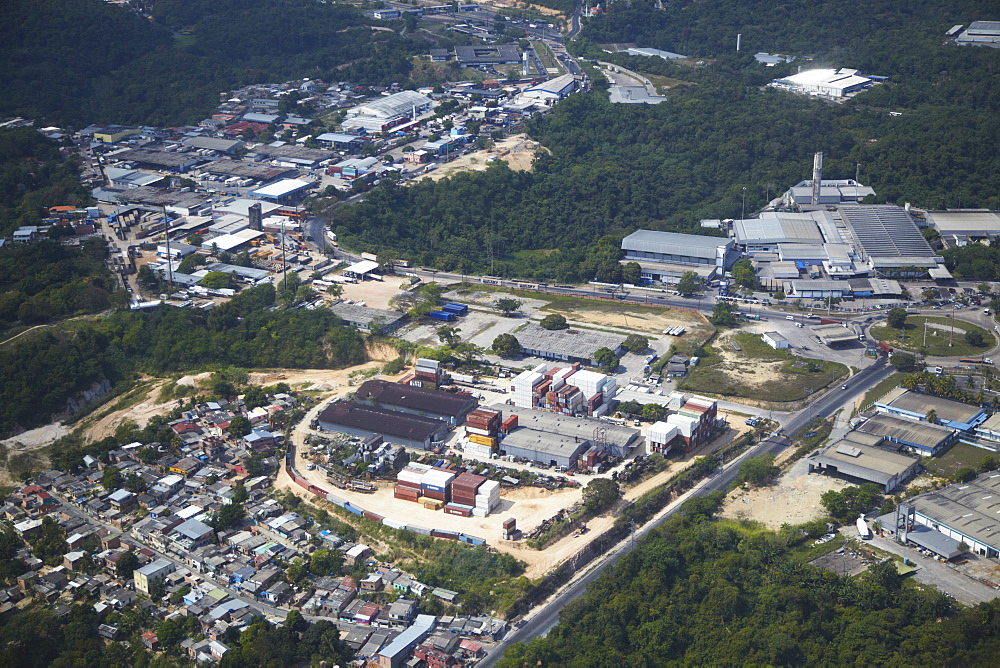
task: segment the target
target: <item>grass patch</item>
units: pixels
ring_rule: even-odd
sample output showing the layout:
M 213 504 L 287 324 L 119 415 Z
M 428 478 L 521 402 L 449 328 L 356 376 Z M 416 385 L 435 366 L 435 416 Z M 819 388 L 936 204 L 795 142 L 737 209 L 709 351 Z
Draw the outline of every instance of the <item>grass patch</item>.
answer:
M 986 450 L 965 443 L 957 442 L 943 454 L 936 457 L 922 458 L 922 464 L 927 471 L 938 476 L 950 478 L 961 468 L 977 468 L 984 458 L 995 455 Z
M 926 335 L 926 354 L 932 356 L 967 356 L 978 355 L 991 349 L 997 344 L 993 333 L 972 323 L 955 318 L 934 316 L 909 316 L 903 330 L 885 326 L 876 326 L 871 328 L 872 336 L 905 350 L 918 350 L 924 347 L 924 323 L 927 322 Z M 965 332 L 980 332 L 984 338 L 984 345 L 974 347 L 965 341 Z M 949 331 L 940 327 L 951 327 L 955 328 L 954 335 Z M 949 339 L 953 345 L 949 346 Z
M 757 399 L 764 398 L 773 402 L 788 402 L 802 400 L 816 391 L 826 387 L 847 375 L 848 369 L 845 365 L 829 361 L 805 359 L 794 355 L 788 350 L 773 350 L 758 337 L 748 333 L 738 333 L 735 338 L 742 349 L 739 365 L 755 361 L 771 363 L 779 361 L 778 378 L 759 383 L 750 383 L 741 376 L 730 373 L 731 365 L 709 345 L 704 347 L 706 354 L 700 361 L 678 385 L 679 389 L 721 396 Z
M 663 91 L 671 89 L 677 86 L 686 85 L 692 85 L 691 82 L 664 76 L 644 73 L 644 76 L 659 90 Z
M 794 461 L 798 459 L 819 447 L 828 439 L 832 431 L 834 418 L 826 419 L 815 418 L 802 429 L 794 435 L 793 439 L 798 445 L 795 454 L 790 461 Z M 814 434 L 807 437 L 806 434 Z
M 543 42 L 539 40 L 532 40 L 531 44 L 536 54 L 546 69 L 554 68 L 561 72 L 565 71 L 557 60 L 549 47 Z
M 868 390 L 864 395 L 860 405 L 864 408 L 872 404 L 877 400 L 896 387 L 900 385 L 904 374 L 898 372 L 891 375 Z
M 844 545 L 847 539 L 844 535 L 838 534 L 835 538 L 826 543 L 818 545 L 813 545 L 813 539 L 809 539 L 802 547 L 792 550 L 791 556 L 794 561 L 804 564 L 825 555 L 835 551 Z

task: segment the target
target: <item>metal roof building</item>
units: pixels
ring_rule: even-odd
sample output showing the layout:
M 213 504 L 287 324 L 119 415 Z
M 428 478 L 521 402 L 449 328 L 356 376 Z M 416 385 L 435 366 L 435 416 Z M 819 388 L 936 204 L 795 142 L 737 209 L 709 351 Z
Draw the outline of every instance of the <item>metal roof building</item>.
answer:
M 244 143 L 239 140 L 234 140 L 200 136 L 188 138 L 182 142 L 185 145 L 197 149 L 207 149 L 229 154 L 244 147 Z
M 871 187 L 865 186 L 851 179 L 841 180 L 835 180 L 821 179 L 819 205 L 851 203 L 859 203 L 869 195 L 874 195 L 875 191 Z M 788 190 L 783 197 L 787 203 L 802 206 L 811 204 L 813 180 L 809 179 L 800 182 Z
M 855 250 L 874 270 L 891 271 L 908 267 L 931 268 L 944 263 L 944 258 L 937 255 L 922 235 L 908 211 L 900 207 L 889 205 L 855 206 L 842 205 L 837 208 L 837 217 L 844 223 Z
M 886 493 L 890 493 L 915 473 L 920 464 L 918 458 L 876 446 L 864 435 L 849 434 L 844 439 L 827 446 L 810 454 L 807 459 L 810 472 L 840 475 L 881 485 Z M 881 441 L 881 437 L 874 437 L 875 442 Z
M 456 58 L 461 64 L 474 66 L 481 65 L 516 64 L 521 62 L 521 55 L 516 45 L 510 44 L 503 44 L 499 45 L 459 45 L 455 47 Z
M 954 40 L 957 44 L 963 46 L 987 46 L 993 48 L 1000 48 L 1000 21 L 977 21 L 973 23 Z
M 1000 212 L 983 210 L 967 211 L 926 211 L 926 218 L 929 225 L 935 229 L 943 236 L 962 235 L 974 238 L 994 238 L 1000 236 Z
M 740 219 L 733 221 L 733 232 L 736 243 L 746 248 L 747 252 L 772 252 L 777 250 L 779 244 L 809 244 L 838 243 L 842 241 L 836 230 L 831 214 L 824 210 L 799 213 L 771 211 L 762 211 L 758 218 L 748 219 Z
M 666 60 L 675 59 L 682 59 L 687 58 L 687 56 L 680 54 L 661 50 L 653 48 L 628 48 L 625 52 L 629 55 L 649 57 L 659 57 Z
M 926 420 L 926 415 L 933 410 L 937 417 L 937 423 L 962 431 L 967 431 L 979 425 L 987 419 L 987 412 L 979 407 L 947 399 L 936 397 L 918 392 L 913 392 L 901 387 L 898 387 L 874 403 L 877 412 L 890 414 L 913 420 Z
M 330 310 L 349 325 L 368 332 L 376 325 L 381 326 L 383 332 L 389 332 L 398 328 L 406 318 L 405 314 L 398 311 L 376 308 L 354 304 L 348 304 L 342 301 L 329 306 Z
M 622 353 L 625 335 L 589 330 L 568 329 L 556 330 L 547 330 L 531 321 L 516 334 L 522 353 L 543 358 L 572 362 L 581 362 L 591 366 L 597 366 L 593 358 L 594 352 L 605 346 L 617 355 Z
M 285 203 L 304 195 L 305 191 L 314 187 L 315 183 L 298 179 L 284 179 L 277 182 L 257 189 L 250 192 L 251 195 L 278 203 Z
M 923 456 L 932 456 L 937 454 L 957 436 L 957 430 L 935 424 L 910 420 L 883 413 L 877 413 L 856 428 L 860 432 L 882 437 L 890 441 L 909 448 Z
M 375 118 L 385 121 L 395 120 L 405 117 L 413 118 L 431 109 L 432 103 L 430 98 L 414 91 L 401 91 L 401 92 L 355 107 L 347 112 L 347 118 L 362 116 Z
M 430 449 L 432 442 L 442 439 L 446 435 L 448 426 L 444 421 L 435 419 L 347 401 L 338 401 L 332 403 L 319 414 L 318 419 L 319 425 L 324 429 L 367 438 L 374 434 L 380 434 L 388 442 L 415 448 Z
M 582 441 L 595 438 L 595 429 L 599 429 L 605 444 L 616 456 L 623 456 L 640 443 L 640 435 L 637 430 L 593 418 L 577 417 L 530 408 L 520 407 L 507 404 L 493 404 L 490 409 L 501 411 L 508 415 L 518 415 L 518 425 L 534 430 L 555 433 Z
M 642 86 L 611 86 L 609 89 L 609 100 L 611 103 L 628 104 L 657 104 L 666 101 L 667 97 L 656 95 L 650 95 L 647 89 Z
M 356 391 L 355 398 L 359 402 L 403 412 L 432 417 L 453 424 L 462 424 L 467 414 L 476 408 L 478 402 L 471 394 L 464 392 L 451 392 L 391 382 L 374 378 L 363 383 Z
M 626 253 L 621 262 L 638 262 L 642 269 L 642 278 L 674 284 L 685 271 L 695 270 L 704 280 L 711 280 L 716 273 L 728 270 L 739 257 L 734 240 L 717 237 L 645 230 L 637 230 L 623 239 L 621 248 Z
M 839 98 L 864 89 L 874 84 L 873 80 L 868 77 L 857 74 L 858 70 L 847 68 L 839 69 L 816 69 L 802 71 L 790 76 L 773 80 L 768 86 L 801 94 L 820 95 Z
M 966 542 L 978 554 L 992 558 L 1000 557 L 1000 474 L 983 474 L 970 482 L 951 485 L 943 489 L 914 497 L 906 502 L 915 508 L 917 521 L 953 539 Z

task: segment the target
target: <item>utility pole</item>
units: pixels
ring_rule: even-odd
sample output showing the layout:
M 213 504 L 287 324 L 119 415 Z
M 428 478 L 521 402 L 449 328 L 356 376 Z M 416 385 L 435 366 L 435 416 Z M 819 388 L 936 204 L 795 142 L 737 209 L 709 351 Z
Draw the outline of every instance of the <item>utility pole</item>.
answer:
M 927 320 L 925 319 L 924 323 L 923 342 L 923 348 L 926 348 L 927 325 Z
M 741 212 L 741 219 L 745 219 L 745 200 L 747 187 L 746 189 L 745 185 L 742 189 Z
M 954 325 L 955 309 L 955 305 L 953 301 L 952 307 L 950 336 L 949 339 L 949 347 L 953 346 Z
M 170 247 L 169 229 L 165 206 L 165 202 L 161 202 L 162 211 L 163 215 L 164 231 L 167 258 L 169 294 L 173 294 L 173 280 L 172 265 L 173 259 Z

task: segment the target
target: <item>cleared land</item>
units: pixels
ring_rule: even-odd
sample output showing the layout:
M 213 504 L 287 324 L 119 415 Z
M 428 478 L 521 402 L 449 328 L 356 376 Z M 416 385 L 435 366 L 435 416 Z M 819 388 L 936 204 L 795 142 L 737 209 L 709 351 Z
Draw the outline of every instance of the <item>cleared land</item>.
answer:
M 993 333 L 968 321 L 946 317 L 930 316 L 909 316 L 903 330 L 885 326 L 876 326 L 871 328 L 871 335 L 877 339 L 887 341 L 892 345 L 907 350 L 916 350 L 924 347 L 925 334 L 924 324 L 926 321 L 926 355 L 931 356 L 951 357 L 956 356 L 970 356 L 980 354 L 992 349 L 997 344 Z M 980 346 L 973 346 L 966 341 L 965 336 L 966 332 L 978 332 L 983 336 L 984 344 Z
M 976 469 L 986 457 L 996 457 L 996 455 L 986 450 L 968 444 L 957 442 L 944 454 L 931 458 L 924 458 L 922 462 L 927 471 L 938 476 L 950 478 L 959 470 L 963 468 L 971 468 Z
M 530 139 L 524 134 L 517 134 L 495 143 L 492 149 L 484 151 L 474 151 L 466 154 L 448 163 L 441 165 L 436 169 L 424 175 L 414 178 L 414 182 L 424 179 L 437 180 L 454 175 L 461 172 L 478 171 L 484 171 L 492 162 L 488 159 L 492 157 L 506 162 L 509 168 L 516 171 L 532 171 L 534 161 L 538 152 L 547 150 L 538 143 Z
M 744 332 L 730 331 L 721 335 L 711 347 L 706 347 L 706 354 L 679 385 L 682 390 L 755 400 L 765 398 L 771 402 L 784 402 L 799 401 L 846 376 L 849 371 L 845 365 L 828 361 L 807 359 L 795 356 L 788 350 L 773 350 L 757 336 Z

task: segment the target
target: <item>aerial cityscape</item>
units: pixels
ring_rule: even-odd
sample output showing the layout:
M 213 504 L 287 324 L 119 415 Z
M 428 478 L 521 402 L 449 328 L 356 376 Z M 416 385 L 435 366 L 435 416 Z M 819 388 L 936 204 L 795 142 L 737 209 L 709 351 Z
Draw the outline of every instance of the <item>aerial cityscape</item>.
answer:
M 765 3 L 559 0 L 458 2 L 321 0 L 14 0 L 4 32 L 5 98 L 0 103 L 0 665 L 15 666 L 345 666 L 403 668 L 637 665 L 995 665 L 1000 647 L 1000 256 L 1000 1 Z

